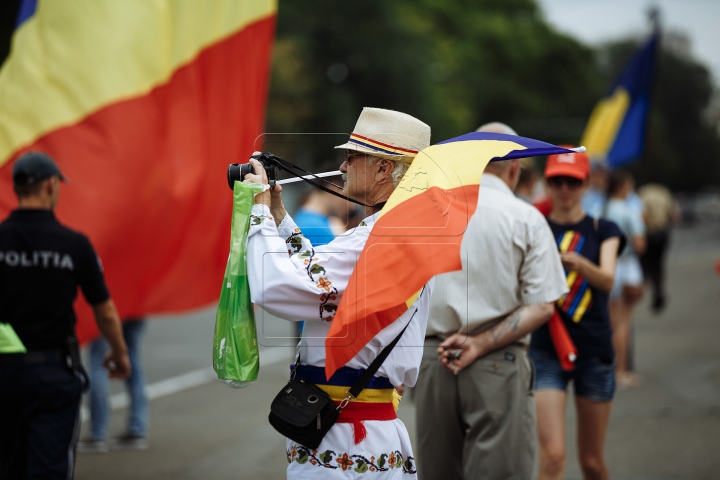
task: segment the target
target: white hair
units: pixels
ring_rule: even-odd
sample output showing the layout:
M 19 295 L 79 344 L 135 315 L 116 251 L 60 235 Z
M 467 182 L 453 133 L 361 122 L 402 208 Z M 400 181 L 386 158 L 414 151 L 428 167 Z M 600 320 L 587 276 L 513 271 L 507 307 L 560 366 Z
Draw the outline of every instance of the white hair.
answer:
M 380 160 L 387 160 L 394 163 L 394 168 L 391 174 L 392 181 L 394 186 L 397 186 L 409 168 L 411 164 L 397 160 L 385 159 L 380 157 L 368 155 L 368 163 L 371 164 L 377 163 Z
M 476 130 L 477 132 L 496 133 L 517 136 L 517 134 L 512 128 L 505 124 L 500 122 L 491 122 L 481 126 Z
M 491 122 L 481 126 L 476 130 L 477 132 L 496 133 L 517 136 L 517 133 L 512 128 L 505 124 L 500 122 Z M 486 170 L 488 173 L 493 172 L 500 173 L 510 168 L 512 162 L 508 161 L 502 161 L 498 162 L 494 162 L 487 165 Z

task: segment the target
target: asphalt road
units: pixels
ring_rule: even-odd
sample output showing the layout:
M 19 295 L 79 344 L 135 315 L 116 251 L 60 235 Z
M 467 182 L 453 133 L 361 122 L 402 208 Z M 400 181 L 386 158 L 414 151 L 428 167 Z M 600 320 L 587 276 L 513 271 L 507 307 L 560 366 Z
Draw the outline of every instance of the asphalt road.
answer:
M 715 223 L 675 231 L 668 263 L 669 308 L 660 316 L 653 316 L 647 307 L 647 297 L 636 313 L 635 326 L 637 371 L 644 377 L 640 387 L 617 392 L 606 444 L 606 456 L 612 478 L 624 480 L 720 479 L 720 277 L 714 272 L 715 262 L 720 260 L 720 224 Z M 270 401 L 285 382 L 293 352 L 293 325 L 263 315 L 260 320 L 261 368 L 259 381 L 245 389 L 231 389 L 213 378 L 210 362 L 215 311 L 209 308 L 192 314 L 151 319 L 145 344 L 145 363 L 151 394 L 150 450 L 78 456 L 76 478 L 80 480 L 99 479 L 248 479 L 269 480 L 285 478 L 284 440 L 266 423 Z M 568 479 L 581 479 L 575 451 L 574 415 L 568 410 Z M 126 411 L 121 385 L 113 385 L 115 409 L 111 429 L 113 435 L 122 433 Z M 414 405 L 406 397 L 398 412 L 414 438 Z M 87 422 L 83 423 L 83 434 L 87 433 Z

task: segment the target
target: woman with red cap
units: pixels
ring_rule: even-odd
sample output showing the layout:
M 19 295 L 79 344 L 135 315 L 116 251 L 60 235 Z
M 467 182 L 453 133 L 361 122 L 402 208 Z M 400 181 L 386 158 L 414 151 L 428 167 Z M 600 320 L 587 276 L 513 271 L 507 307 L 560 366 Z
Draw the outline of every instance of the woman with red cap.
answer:
M 565 409 L 567 398 L 566 390 L 569 382 L 573 382 L 577 415 L 579 460 L 585 479 L 608 479 L 608 474 L 603 455 L 604 442 L 615 388 L 615 363 L 608 309 L 608 292 L 612 289 L 618 252 L 625 240 L 616 224 L 588 216 L 582 207 L 581 200 L 588 187 L 590 168 L 588 157 L 582 153 L 549 156 L 545 171 L 549 195 L 553 205 L 547 219 L 557 241 L 570 292 L 556 303 L 556 310 L 578 351 L 573 370 L 567 371 L 561 367 L 547 324 L 533 333 L 530 352 L 536 368 L 535 390 L 540 451 L 540 480 L 562 479 L 565 466 Z

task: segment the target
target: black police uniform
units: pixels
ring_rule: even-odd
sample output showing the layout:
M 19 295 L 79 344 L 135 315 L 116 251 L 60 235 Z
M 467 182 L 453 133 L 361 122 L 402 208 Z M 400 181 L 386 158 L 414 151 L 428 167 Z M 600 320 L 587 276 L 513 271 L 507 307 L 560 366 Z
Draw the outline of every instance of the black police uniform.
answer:
M 72 478 L 79 421 L 79 410 L 84 381 L 77 365 L 72 365 L 70 351 L 75 340 L 75 318 L 73 307 L 79 285 L 87 302 L 94 306 L 109 299 L 98 257 L 86 236 L 62 226 L 50 210 L 17 209 L 0 226 L 0 322 L 9 323 L 25 346 L 27 353 L 0 354 L 0 479 Z

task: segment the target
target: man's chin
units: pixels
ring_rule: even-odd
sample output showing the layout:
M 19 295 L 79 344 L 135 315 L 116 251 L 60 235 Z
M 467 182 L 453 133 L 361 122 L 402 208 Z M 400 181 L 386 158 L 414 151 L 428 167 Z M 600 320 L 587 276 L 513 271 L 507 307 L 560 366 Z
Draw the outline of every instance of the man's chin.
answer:
M 360 201 L 356 195 L 352 192 L 351 191 L 343 190 L 343 195 L 349 199 L 349 201 L 356 202 Z

